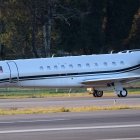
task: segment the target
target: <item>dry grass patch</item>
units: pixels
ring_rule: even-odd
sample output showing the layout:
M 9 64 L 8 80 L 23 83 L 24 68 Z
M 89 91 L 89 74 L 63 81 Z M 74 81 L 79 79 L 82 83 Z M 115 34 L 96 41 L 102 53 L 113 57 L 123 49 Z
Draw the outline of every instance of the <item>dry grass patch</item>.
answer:
M 115 110 L 130 109 L 140 109 L 140 106 L 130 106 L 118 105 L 120 106 L 114 105 L 116 106 L 110 106 L 104 107 L 94 106 L 78 107 L 69 108 L 61 107 L 48 107 L 50 108 L 43 107 L 27 108 L 14 108 L 4 109 L 0 109 L 0 115 L 9 115 L 24 114 L 44 114 L 51 113 L 66 112 L 90 112 L 94 111 L 109 110 Z
M 85 111 L 87 112 L 90 111 L 88 112 L 93 111 L 107 110 L 116 110 L 129 109 L 134 109 L 139 108 L 140 110 L 140 107 L 133 107 L 121 105 L 118 106 L 116 105 L 114 106 L 109 106 L 103 107 L 97 106 L 93 106 L 79 107 L 71 108 L 70 111 L 73 112 L 85 112 Z

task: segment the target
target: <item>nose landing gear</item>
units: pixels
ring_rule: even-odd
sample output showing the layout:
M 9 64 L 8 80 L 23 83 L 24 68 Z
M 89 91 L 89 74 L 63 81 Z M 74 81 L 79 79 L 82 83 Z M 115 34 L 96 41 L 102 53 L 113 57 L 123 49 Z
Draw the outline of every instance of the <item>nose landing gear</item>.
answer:
M 123 90 L 119 91 L 117 94 L 118 97 L 126 97 L 128 93 L 126 89 L 124 87 Z
M 117 83 L 114 83 L 114 90 L 118 97 L 126 97 L 128 93 L 126 89 L 121 86 L 123 85 L 119 82 L 115 82 Z

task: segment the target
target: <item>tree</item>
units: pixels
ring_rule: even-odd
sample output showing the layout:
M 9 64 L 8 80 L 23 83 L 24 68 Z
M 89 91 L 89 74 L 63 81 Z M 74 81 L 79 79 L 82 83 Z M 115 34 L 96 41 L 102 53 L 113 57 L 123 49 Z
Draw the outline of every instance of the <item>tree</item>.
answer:
M 106 42 L 106 47 L 109 47 L 109 49 L 120 50 L 126 49 L 125 48 L 125 46 L 123 44 L 124 39 L 126 39 L 127 38 L 130 31 L 134 15 L 138 9 L 139 5 L 139 0 L 134 0 L 136 1 L 130 0 L 108 0 L 107 3 L 107 22 L 105 38 Z
M 135 49 L 138 48 L 136 49 L 140 49 L 140 7 L 138 11 L 136 14 L 135 14 L 132 26 L 130 33 L 128 37 L 125 41 L 124 43 L 128 50 L 129 49 L 133 49 L 131 48 Z
M 140 6 L 139 4 L 140 0 L 116 0 L 87 0 L 89 1 L 81 0 L 21 0 L 23 1 L 15 0 L 0 0 L 0 43 L 3 47 L 6 53 L 5 57 L 8 59 L 22 58 L 41 57 L 50 57 L 53 53 L 63 52 L 74 55 L 85 54 L 102 53 L 107 52 L 112 49 L 116 51 L 129 48 L 139 48 L 139 13 L 135 14 Z
M 99 0 L 91 0 L 87 1 L 83 0 L 77 0 L 72 3 L 72 6 L 76 5 L 76 9 L 81 12 L 78 14 L 79 15 L 74 17 L 69 20 L 70 24 L 71 25 L 65 25 L 63 22 L 61 31 L 62 33 L 62 38 L 61 45 L 65 50 L 76 53 L 77 54 L 91 54 L 101 52 L 104 44 L 104 37 L 103 26 L 102 26 L 104 18 L 104 13 L 105 1 Z
M 21 4 L 21 3 L 16 1 L 12 1 L 8 0 L 9 1 L 1 1 L 0 6 L 1 13 L 0 18 L 0 22 L 1 20 L 4 24 L 5 29 L 4 30 L 0 35 L 1 36 L 0 41 L 1 43 L 5 45 L 6 49 L 5 47 L 6 52 L 6 56 L 9 57 L 8 54 L 9 54 L 13 57 L 12 59 L 16 58 L 16 56 L 21 57 L 27 57 L 28 55 L 32 55 L 30 54 L 29 35 L 29 27 L 28 16 L 28 12 L 26 8 L 22 5 Z M 27 50 L 29 51 L 26 51 Z

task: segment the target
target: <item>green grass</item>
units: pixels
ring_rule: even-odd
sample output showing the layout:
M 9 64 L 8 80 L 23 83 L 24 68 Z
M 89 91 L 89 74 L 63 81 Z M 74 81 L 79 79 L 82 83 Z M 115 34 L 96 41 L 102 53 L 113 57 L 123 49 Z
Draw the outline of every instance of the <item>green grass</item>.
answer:
M 0 89 L 0 98 L 39 98 L 54 97 L 66 97 L 73 96 L 71 97 L 79 96 L 83 96 L 87 95 L 85 91 L 87 90 L 84 89 L 76 89 L 72 90 L 72 93 L 69 92 L 69 89 L 58 89 L 60 90 L 52 89 L 36 89 L 30 88 L 32 89 L 20 88 L 9 88 L 5 89 Z
M 88 97 L 93 96 L 87 93 L 86 89 L 72 89 L 71 93 L 69 93 L 69 89 L 58 89 L 60 90 L 52 89 L 45 89 L 33 88 L 29 89 L 23 88 L 4 88 L 0 89 L 0 97 L 1 99 L 6 98 L 39 98 L 56 97 L 85 97 L 90 96 Z M 129 94 L 140 94 L 140 89 L 130 89 L 128 90 Z M 105 92 L 104 96 L 115 96 L 113 92 L 113 91 L 111 92 Z
M 86 89 L 73 89 L 71 92 L 73 93 L 69 93 L 69 89 L 65 89 L 56 91 L 55 89 L 35 89 L 15 88 L 9 88 L 5 89 L 0 89 L 0 98 L 6 98 L 4 99 L 13 98 L 39 98 L 58 97 L 80 97 L 92 97 L 92 95 L 89 95 L 86 91 Z M 44 107 L 26 108 L 13 108 L 15 107 L 4 109 L 0 109 L 0 115 L 6 115 L 25 114 L 44 114 L 48 113 L 67 112 L 86 112 L 91 111 L 108 110 L 112 110 L 131 109 L 140 109 L 140 105 L 136 106 L 130 106 L 118 105 L 115 105 L 111 106 L 103 107 L 95 106 L 77 107 L 71 108 L 73 107 L 68 108 L 62 107 Z M 129 94 L 140 94 L 140 89 L 129 89 Z M 114 92 L 105 92 L 105 96 L 116 96 L 112 93 Z

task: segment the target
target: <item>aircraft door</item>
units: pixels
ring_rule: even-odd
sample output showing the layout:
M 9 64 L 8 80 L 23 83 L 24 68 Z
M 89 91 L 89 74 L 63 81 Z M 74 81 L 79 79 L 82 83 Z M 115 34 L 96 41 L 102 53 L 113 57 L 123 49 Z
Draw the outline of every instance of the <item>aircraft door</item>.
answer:
M 12 83 L 17 83 L 19 78 L 19 74 L 17 65 L 14 61 L 10 61 L 8 62 L 7 63 L 10 71 L 10 75 L 9 82 Z

